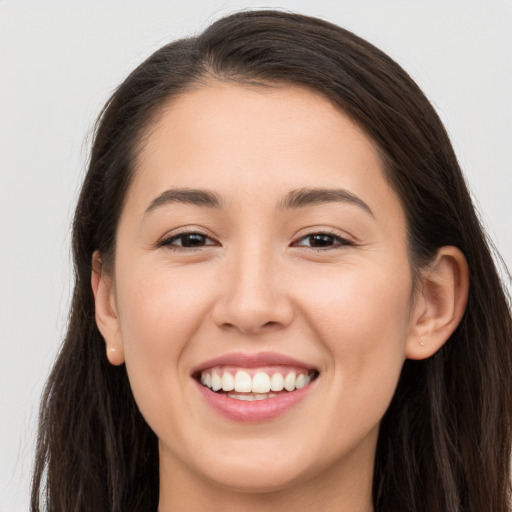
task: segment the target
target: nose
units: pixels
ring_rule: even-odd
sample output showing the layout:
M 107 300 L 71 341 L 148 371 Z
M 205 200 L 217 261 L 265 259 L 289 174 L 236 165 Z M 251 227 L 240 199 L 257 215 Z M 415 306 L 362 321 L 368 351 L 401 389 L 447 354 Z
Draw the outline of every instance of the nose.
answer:
M 243 253 L 233 254 L 232 258 L 226 262 L 218 294 L 218 299 L 213 308 L 213 320 L 221 329 L 233 330 L 246 334 L 259 334 L 273 330 L 282 329 L 291 323 L 294 313 L 292 303 L 286 285 L 286 281 L 283 277 L 282 266 L 277 262 L 276 258 L 262 250 L 248 250 Z

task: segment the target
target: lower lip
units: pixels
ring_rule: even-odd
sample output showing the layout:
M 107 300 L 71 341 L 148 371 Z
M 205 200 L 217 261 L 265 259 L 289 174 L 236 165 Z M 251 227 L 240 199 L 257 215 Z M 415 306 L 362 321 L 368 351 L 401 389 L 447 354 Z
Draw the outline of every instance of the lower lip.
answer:
M 245 422 L 261 422 L 270 420 L 283 414 L 300 403 L 307 395 L 316 381 L 315 380 L 303 388 L 263 400 L 245 401 L 229 398 L 227 395 L 214 392 L 196 381 L 195 381 L 202 396 L 211 408 L 226 418 L 232 421 Z

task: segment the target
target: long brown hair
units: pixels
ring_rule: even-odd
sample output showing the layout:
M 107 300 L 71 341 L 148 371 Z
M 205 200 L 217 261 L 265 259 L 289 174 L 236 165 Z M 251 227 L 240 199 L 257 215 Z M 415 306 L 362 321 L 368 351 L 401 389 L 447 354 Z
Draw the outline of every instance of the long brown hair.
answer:
M 176 41 L 158 50 L 130 74 L 110 98 L 99 119 L 87 173 L 76 210 L 73 227 L 75 285 L 67 335 L 45 389 L 40 412 L 40 424 L 31 503 L 31 510 L 139 512 L 155 511 L 158 503 L 158 440 L 140 414 L 132 396 L 125 368 L 111 366 L 106 359 L 104 342 L 95 324 L 93 297 L 90 284 L 92 253 L 98 249 L 104 261 L 114 261 L 116 229 L 138 150 L 163 105 L 172 98 L 211 79 L 260 84 L 298 84 L 324 94 L 355 121 L 377 143 L 389 183 L 399 195 L 407 218 L 410 259 L 413 270 L 427 264 L 441 245 L 456 245 L 466 256 L 471 276 L 467 309 L 458 328 L 441 350 L 425 361 L 406 361 L 392 402 L 381 423 L 373 483 L 373 500 L 375 512 L 510 512 L 510 465 L 512 429 L 512 320 L 507 299 L 448 136 L 433 107 L 407 73 L 384 53 L 350 32 L 319 19 L 276 11 L 247 11 L 218 20 L 197 37 Z

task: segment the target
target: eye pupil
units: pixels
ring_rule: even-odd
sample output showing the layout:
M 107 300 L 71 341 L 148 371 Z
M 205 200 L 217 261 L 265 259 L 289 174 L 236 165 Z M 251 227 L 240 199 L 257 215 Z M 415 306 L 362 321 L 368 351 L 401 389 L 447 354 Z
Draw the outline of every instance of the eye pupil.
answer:
M 191 233 L 183 235 L 182 234 L 181 240 L 182 246 L 185 247 L 194 247 L 204 245 L 205 241 L 205 236 L 197 233 Z
M 328 246 L 333 244 L 333 237 L 329 235 L 323 234 L 314 234 L 316 235 L 311 235 L 310 240 L 312 248 L 313 247 L 323 247 Z

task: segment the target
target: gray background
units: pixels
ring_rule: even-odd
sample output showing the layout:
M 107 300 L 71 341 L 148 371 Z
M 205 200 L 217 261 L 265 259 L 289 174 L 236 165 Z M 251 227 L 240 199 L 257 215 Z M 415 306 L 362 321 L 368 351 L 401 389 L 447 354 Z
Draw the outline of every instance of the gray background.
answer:
M 0 0 L 0 431 L 0 512 L 28 511 L 28 489 L 32 461 L 39 395 L 64 331 L 71 286 L 69 229 L 72 211 L 86 163 L 92 126 L 99 110 L 115 86 L 145 57 L 171 39 L 196 33 L 212 20 L 242 7 L 278 7 L 319 16 L 349 28 L 388 52 L 415 78 L 436 107 L 448 129 L 486 227 L 506 262 L 512 263 L 512 208 L 509 200 L 512 189 L 512 0 L 431 0 L 427 1 L 339 0 L 242 2 L 190 0 L 185 2 L 148 0 L 130 1 L 36 2 Z

